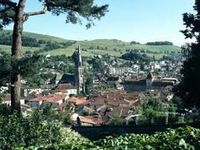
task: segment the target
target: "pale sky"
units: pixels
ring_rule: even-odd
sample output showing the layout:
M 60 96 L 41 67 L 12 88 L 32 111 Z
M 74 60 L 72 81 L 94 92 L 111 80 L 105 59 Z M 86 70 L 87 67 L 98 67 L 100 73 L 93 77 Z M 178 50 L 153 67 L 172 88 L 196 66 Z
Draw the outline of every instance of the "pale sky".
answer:
M 64 15 L 57 17 L 50 14 L 39 16 L 32 17 L 25 23 L 24 27 L 24 31 L 51 35 L 67 39 L 78 40 L 106 39 L 117 39 L 125 41 L 137 41 L 141 43 L 144 43 L 152 41 L 161 41 L 165 40 L 170 41 L 179 46 L 183 45 L 186 41 L 180 30 L 184 30 L 185 28 L 183 25 L 182 14 L 186 12 L 192 12 L 193 8 L 194 0 L 96 0 L 96 3 L 101 4 L 109 3 L 109 12 L 99 21 L 95 21 L 95 26 L 89 29 L 86 29 L 85 26 L 68 24 L 65 23 L 65 17 Z M 27 6 L 26 11 L 35 10 L 40 10 L 41 6 L 37 4 L 36 0 L 27 0 Z M 11 25 L 6 29 L 12 29 Z

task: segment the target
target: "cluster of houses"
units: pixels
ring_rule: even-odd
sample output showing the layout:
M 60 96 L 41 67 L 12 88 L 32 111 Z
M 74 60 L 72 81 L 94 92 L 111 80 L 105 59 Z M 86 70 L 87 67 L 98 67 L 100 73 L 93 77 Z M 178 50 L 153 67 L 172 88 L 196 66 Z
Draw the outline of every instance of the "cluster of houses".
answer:
M 146 75 L 146 79 L 140 80 L 126 80 L 122 83 L 123 89 L 118 89 L 107 91 L 103 91 L 96 95 L 92 97 L 87 98 L 83 97 L 82 98 L 76 97 L 77 93 L 77 89 L 74 84 L 74 77 L 67 78 L 71 75 L 64 74 L 60 79 L 59 82 L 57 82 L 53 85 L 46 86 L 42 88 L 32 88 L 24 87 L 23 94 L 21 102 L 22 106 L 29 106 L 29 109 L 42 109 L 48 106 L 56 110 L 65 110 L 66 106 L 72 104 L 73 108 L 70 113 L 71 117 L 71 120 L 74 125 L 90 125 L 94 126 L 99 125 L 105 125 L 112 124 L 115 118 L 119 118 L 125 122 L 129 121 L 135 117 L 135 114 L 133 114 L 133 108 L 140 104 L 140 99 L 144 96 L 140 93 L 146 93 L 147 91 L 157 97 L 164 100 L 170 100 L 173 96 L 172 91 L 172 87 L 176 82 L 176 80 L 172 78 L 164 78 L 161 80 L 156 79 L 152 73 Z M 6 104 L 10 105 L 10 98 L 8 94 L 5 100 Z
M 110 85 L 114 85 L 115 89 L 109 90 L 104 90 L 100 91 L 97 95 L 85 98 L 75 97 L 84 89 L 83 85 L 82 60 L 80 54 L 79 50 L 76 64 L 76 70 L 75 75 L 69 74 L 57 74 L 48 84 L 41 87 L 32 88 L 24 86 L 22 86 L 22 98 L 21 102 L 22 106 L 26 106 L 30 109 L 42 109 L 48 106 L 50 106 L 56 110 L 65 110 L 67 105 L 72 105 L 73 107 L 70 113 L 72 121 L 74 125 L 103 125 L 112 124 L 115 119 L 117 118 L 127 122 L 138 116 L 132 112 L 134 107 L 140 104 L 140 99 L 146 96 L 155 97 L 164 100 L 170 101 L 173 98 L 172 87 L 178 83 L 178 79 L 179 70 L 176 70 L 181 68 L 181 64 L 172 62 L 162 61 L 158 62 L 158 61 L 151 62 L 149 66 L 144 66 L 144 70 L 141 71 L 139 65 L 135 65 L 131 68 L 121 67 L 118 68 L 110 66 L 105 79 L 100 74 L 98 81 L 94 80 L 98 84 L 103 78 L 103 81 Z M 10 106 L 10 95 L 6 94 L 4 99 L 6 104 Z

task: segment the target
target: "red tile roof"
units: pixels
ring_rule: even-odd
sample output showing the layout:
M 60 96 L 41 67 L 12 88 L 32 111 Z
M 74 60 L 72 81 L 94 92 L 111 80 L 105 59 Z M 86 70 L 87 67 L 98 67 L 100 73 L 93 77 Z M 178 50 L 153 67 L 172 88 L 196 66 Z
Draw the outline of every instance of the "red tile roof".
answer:
M 77 106 L 84 105 L 82 106 L 87 105 L 89 104 L 89 101 L 83 98 L 78 98 L 73 96 L 69 98 L 70 99 L 68 100 Z
M 101 125 L 103 122 L 101 117 L 97 115 L 95 116 L 79 116 L 81 122 L 90 124 L 95 125 Z
M 58 87 L 57 85 L 56 90 L 63 91 L 63 90 L 66 91 L 68 89 L 77 89 L 71 84 L 58 84 Z
M 40 96 L 30 100 L 31 101 L 42 101 L 47 102 L 56 103 L 61 100 L 65 99 L 65 95 L 61 94 L 49 94 L 51 95 L 44 96 Z
M 108 92 L 101 94 L 103 95 L 98 96 L 91 100 L 90 99 L 91 103 L 92 104 L 99 105 L 103 105 L 105 104 L 113 106 L 126 105 L 135 101 L 138 100 L 138 93 L 128 93 L 121 91 L 110 91 L 112 92 Z
M 129 112 L 130 108 L 138 104 L 139 100 L 139 93 L 135 92 L 130 93 L 126 93 L 125 91 L 116 90 L 116 91 L 107 92 L 103 93 L 100 95 L 91 100 L 90 99 L 91 105 L 95 105 L 99 108 L 104 105 L 107 107 L 105 108 L 112 108 L 111 111 L 106 111 L 105 109 L 101 109 L 99 113 L 103 114 L 104 115 L 115 116 L 119 116 L 124 117 L 128 115 L 128 110 Z

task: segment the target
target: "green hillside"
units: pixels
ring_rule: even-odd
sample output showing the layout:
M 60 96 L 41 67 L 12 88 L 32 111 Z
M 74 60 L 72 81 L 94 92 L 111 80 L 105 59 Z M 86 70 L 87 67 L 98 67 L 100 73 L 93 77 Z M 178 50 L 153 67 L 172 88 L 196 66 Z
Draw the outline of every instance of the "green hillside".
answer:
M 68 40 L 61 38 L 48 35 L 46 35 L 35 33 L 27 32 L 23 32 L 23 36 L 28 36 L 26 37 L 34 38 L 38 40 L 52 41 L 59 42 L 64 42 L 68 41 Z M 0 31 L 0 36 L 5 35 L 11 36 L 12 34 L 13 33 L 9 30 L 4 30 Z
M 24 32 L 22 37 L 28 38 L 28 42 L 32 41 L 37 42 L 41 41 L 46 44 L 41 44 L 31 47 L 33 46 L 24 46 L 22 51 L 24 52 L 29 51 L 34 52 L 32 51 L 36 51 L 42 54 L 59 55 L 64 55 L 68 56 L 72 55 L 73 51 L 80 45 L 83 51 L 82 52 L 84 56 L 105 55 L 107 54 L 112 56 L 116 56 L 118 57 L 125 53 L 130 51 L 139 50 L 140 52 L 144 52 L 148 55 L 151 56 L 155 56 L 156 58 L 160 58 L 164 55 L 167 55 L 173 53 L 179 53 L 180 51 L 180 47 L 171 45 L 153 45 L 137 44 L 133 44 L 129 42 L 126 42 L 114 39 L 100 39 L 88 41 L 87 40 L 83 41 L 78 41 L 68 40 L 52 36 L 47 35 L 43 35 L 34 33 Z M 0 37 L 4 39 L 4 38 L 8 38 L 8 40 L 11 36 L 11 31 L 5 30 L 7 31 L 0 31 Z M 0 43 L 0 50 L 3 51 L 10 52 L 10 46 L 5 44 Z M 51 47 L 53 42 L 53 47 L 49 48 L 49 42 Z M 55 46 L 56 43 L 56 48 Z

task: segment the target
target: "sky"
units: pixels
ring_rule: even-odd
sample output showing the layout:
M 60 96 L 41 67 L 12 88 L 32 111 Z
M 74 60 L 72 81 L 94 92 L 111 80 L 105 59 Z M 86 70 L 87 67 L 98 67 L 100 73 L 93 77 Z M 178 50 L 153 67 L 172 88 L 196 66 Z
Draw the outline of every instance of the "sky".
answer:
M 77 25 L 67 24 L 65 22 L 66 15 L 57 16 L 53 16 L 49 13 L 44 15 L 31 17 L 24 25 L 24 31 L 50 35 L 59 37 L 67 39 L 78 40 L 108 39 L 117 39 L 129 42 L 132 41 L 136 41 L 142 43 L 150 42 L 155 41 L 170 41 L 179 46 L 183 45 L 186 41 L 183 35 L 180 31 L 185 29 L 182 19 L 182 14 L 186 12 L 192 12 L 193 10 L 194 0 L 96 0 L 95 2 L 98 4 L 109 4 L 109 12 L 99 21 L 95 21 L 95 26 L 87 30 L 84 25 L 75 24 Z M 26 11 L 40 10 L 42 6 L 34 0 L 27 0 Z M 12 29 L 12 24 L 6 28 L 8 29 Z

